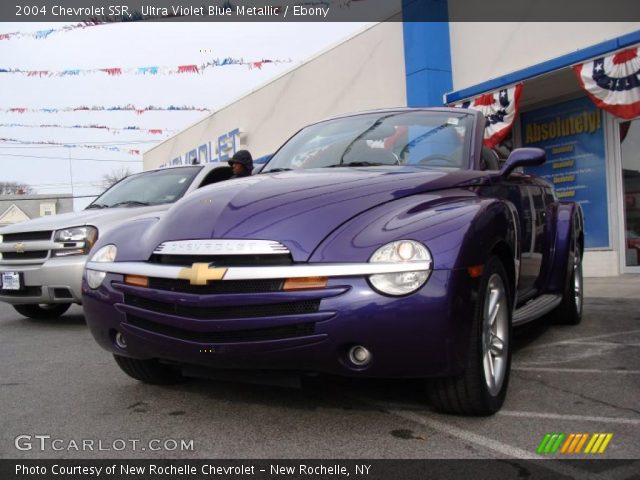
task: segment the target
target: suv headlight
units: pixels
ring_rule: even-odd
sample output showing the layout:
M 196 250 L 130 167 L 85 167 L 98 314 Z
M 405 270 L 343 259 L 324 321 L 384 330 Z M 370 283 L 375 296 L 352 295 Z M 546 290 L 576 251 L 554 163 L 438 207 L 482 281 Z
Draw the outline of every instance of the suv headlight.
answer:
M 92 257 L 90 261 L 99 263 L 114 262 L 117 255 L 117 247 L 112 244 L 101 247 Z M 91 289 L 97 289 L 103 282 L 106 276 L 106 272 L 87 269 L 86 274 L 87 283 Z
M 63 248 L 53 251 L 53 256 L 58 257 L 76 255 L 84 255 L 88 254 L 90 250 L 95 243 L 98 237 L 98 232 L 97 228 L 90 226 L 83 226 L 81 227 L 73 227 L 56 231 L 54 237 L 54 241 L 66 244 Z
M 401 240 L 389 243 L 381 247 L 373 253 L 369 261 L 371 263 L 406 263 L 419 262 L 421 263 L 428 262 L 431 266 L 432 258 L 428 248 L 419 242 L 412 240 Z M 380 274 L 371 275 L 369 278 L 371 284 L 375 289 L 384 294 L 396 296 L 406 295 L 419 289 L 427 281 L 432 269 L 398 273 Z

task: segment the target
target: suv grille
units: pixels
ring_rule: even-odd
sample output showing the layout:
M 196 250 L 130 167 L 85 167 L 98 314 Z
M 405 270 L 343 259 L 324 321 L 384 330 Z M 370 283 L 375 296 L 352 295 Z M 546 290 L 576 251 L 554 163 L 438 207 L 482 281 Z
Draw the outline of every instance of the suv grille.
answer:
M 48 256 L 49 250 L 43 250 L 41 251 L 27 251 L 22 253 L 10 252 L 6 252 L 2 254 L 2 258 L 6 260 L 27 260 L 44 259 Z
M 33 232 L 25 232 L 15 233 L 3 234 L 3 241 L 4 243 L 24 241 L 49 240 L 51 240 L 53 232 L 51 231 L 35 231 Z

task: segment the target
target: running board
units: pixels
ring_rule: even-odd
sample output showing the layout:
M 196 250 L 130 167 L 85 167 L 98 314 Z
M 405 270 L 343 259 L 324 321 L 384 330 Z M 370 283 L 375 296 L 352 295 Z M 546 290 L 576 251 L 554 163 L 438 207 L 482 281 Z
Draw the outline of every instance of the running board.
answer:
M 513 325 L 516 326 L 535 320 L 550 312 L 560 304 L 563 296 L 555 294 L 545 294 L 526 303 L 515 311 L 513 317 Z

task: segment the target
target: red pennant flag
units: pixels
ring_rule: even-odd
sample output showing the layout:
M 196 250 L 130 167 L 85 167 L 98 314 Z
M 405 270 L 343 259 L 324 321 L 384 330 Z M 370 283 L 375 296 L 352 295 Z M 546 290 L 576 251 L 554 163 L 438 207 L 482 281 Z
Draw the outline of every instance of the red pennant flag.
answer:
M 178 66 L 178 73 L 199 73 L 198 66 L 196 65 L 180 65 L 182 66 Z
M 122 72 L 121 68 L 114 67 L 116 68 L 110 68 L 100 69 L 100 71 L 104 72 L 111 76 L 121 75 L 123 73 Z

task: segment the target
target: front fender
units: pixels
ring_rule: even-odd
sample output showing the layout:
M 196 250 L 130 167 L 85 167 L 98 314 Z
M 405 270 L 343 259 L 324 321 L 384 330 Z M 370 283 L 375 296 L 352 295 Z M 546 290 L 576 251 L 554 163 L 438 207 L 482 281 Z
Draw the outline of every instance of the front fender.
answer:
M 159 221 L 159 217 L 143 217 L 145 218 L 131 220 L 123 223 L 116 228 L 109 230 L 105 235 L 100 237 L 89 254 L 88 258 L 91 258 L 96 251 L 107 244 L 115 244 L 118 248 L 117 261 L 144 261 L 148 259 L 148 255 L 149 249 L 153 250 L 157 245 L 152 245 L 150 238 L 150 234 L 154 225 Z
M 412 239 L 425 243 L 431 252 L 434 270 L 454 270 L 485 263 L 498 243 L 503 243 L 515 257 L 519 252 L 518 242 L 517 213 L 510 203 L 491 198 L 480 198 L 472 192 L 462 189 L 452 189 L 445 191 L 416 195 L 391 202 L 366 211 L 334 231 L 316 248 L 311 257 L 310 262 L 366 262 L 377 248 L 386 243 L 401 239 Z
M 575 248 L 580 248 L 582 253 L 584 249 L 584 245 L 583 241 L 584 237 L 584 219 L 582 209 L 580 205 L 574 202 L 568 203 L 558 203 L 557 214 L 557 220 L 553 262 L 547 290 L 551 293 L 560 293 L 564 292 L 569 268 L 568 260 L 573 256 Z

